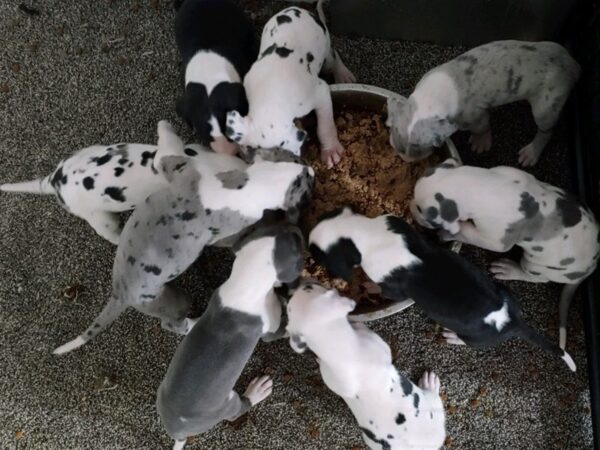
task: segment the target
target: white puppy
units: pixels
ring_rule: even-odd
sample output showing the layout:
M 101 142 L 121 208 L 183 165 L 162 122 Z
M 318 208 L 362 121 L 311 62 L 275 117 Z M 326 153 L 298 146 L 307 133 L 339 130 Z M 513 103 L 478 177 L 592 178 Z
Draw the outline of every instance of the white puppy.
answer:
M 443 445 L 445 437 L 445 414 L 439 393 L 440 379 L 432 372 L 425 372 L 417 386 L 397 371 L 393 364 L 389 346 L 376 334 L 361 323 L 350 323 L 346 315 L 355 308 L 355 301 L 340 296 L 335 290 L 327 291 L 323 286 L 310 282 L 304 282 L 288 302 L 288 330 L 292 348 L 300 353 L 308 347 L 317 355 L 323 381 L 333 392 L 342 397 L 352 411 L 363 433 L 363 438 L 370 448 L 378 450 L 411 449 L 438 449 Z
M 265 26 L 262 34 L 259 59 L 252 67 L 244 79 L 244 85 L 249 104 L 248 116 L 243 117 L 236 111 L 228 112 L 226 133 L 229 138 L 243 145 L 266 148 L 273 147 L 282 147 L 298 155 L 307 133 L 296 128 L 294 119 L 302 117 L 315 110 L 318 122 L 317 131 L 322 147 L 322 159 L 331 167 L 340 160 L 343 148 L 338 138 L 334 120 L 329 85 L 318 77 L 322 68 L 333 72 L 336 82 L 352 82 L 356 79 L 345 66 L 336 51 L 332 48 L 322 8 L 322 0 L 316 5 L 319 13 L 316 17 L 304 9 L 294 7 L 286 8 L 270 19 Z

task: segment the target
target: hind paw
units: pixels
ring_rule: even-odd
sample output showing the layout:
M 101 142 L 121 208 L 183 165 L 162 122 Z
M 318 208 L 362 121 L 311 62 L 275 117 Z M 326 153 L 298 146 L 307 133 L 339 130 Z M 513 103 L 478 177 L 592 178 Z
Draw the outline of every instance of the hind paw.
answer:
M 418 385 L 421 389 L 432 392 L 436 394 L 439 394 L 441 384 L 438 376 L 432 371 L 425 371 L 418 383 Z
M 504 258 L 499 260 L 492 262 L 489 269 L 491 273 L 493 273 L 495 278 L 501 280 L 519 280 L 523 279 L 524 272 L 523 271 L 518 263 L 509 259 Z
M 451 330 L 447 329 L 443 330 L 442 335 L 445 340 L 447 344 L 454 345 L 466 345 L 464 341 L 460 339 L 456 333 Z
M 265 375 L 265 376 L 255 378 L 251 381 L 243 395 L 245 397 L 249 400 L 252 406 L 253 406 L 265 399 L 272 393 L 273 381 L 269 376 Z
M 534 147 L 532 143 L 531 143 L 519 150 L 519 155 L 518 162 L 524 167 L 529 167 L 534 166 L 537 162 L 542 151 L 537 151 Z

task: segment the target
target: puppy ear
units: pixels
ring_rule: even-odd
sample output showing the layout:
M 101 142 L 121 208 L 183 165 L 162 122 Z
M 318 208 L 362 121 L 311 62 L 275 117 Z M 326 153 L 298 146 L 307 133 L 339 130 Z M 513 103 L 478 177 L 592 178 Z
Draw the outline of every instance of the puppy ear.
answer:
M 302 353 L 307 349 L 307 345 L 302 334 L 292 334 L 291 333 L 289 342 L 291 347 L 294 351 L 298 353 Z
M 404 109 L 407 103 L 407 101 L 404 97 L 398 96 L 388 98 L 387 103 L 387 112 L 386 127 L 392 127 L 398 117 L 403 114 Z
M 152 163 L 154 167 L 157 171 L 161 171 L 162 158 L 172 155 L 183 156 L 184 154 L 184 144 L 180 137 L 178 136 L 173 127 L 168 121 L 162 120 L 158 122 L 157 129 L 158 138 L 157 149 L 154 159 Z
M 192 191 L 197 191 L 197 185 L 200 178 L 200 175 L 192 165 L 190 158 L 183 156 L 177 156 L 169 155 L 160 160 L 159 170 L 165 178 L 173 187 L 181 189 L 185 186 L 185 182 L 188 181 L 191 183 L 187 187 Z
M 235 142 L 240 144 L 244 144 L 248 141 L 246 140 L 249 129 L 249 117 L 242 117 L 239 112 L 235 111 L 230 111 L 227 113 L 226 120 L 225 133 L 228 138 Z

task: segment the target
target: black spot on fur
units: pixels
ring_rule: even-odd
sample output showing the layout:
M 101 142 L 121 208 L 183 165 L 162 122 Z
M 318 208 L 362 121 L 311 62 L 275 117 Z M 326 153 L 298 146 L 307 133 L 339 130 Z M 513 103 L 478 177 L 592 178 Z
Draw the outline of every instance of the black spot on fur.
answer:
M 85 177 L 83 180 L 83 186 L 84 186 L 86 190 L 90 190 L 94 189 L 94 185 L 95 181 L 93 177 Z
M 180 235 L 178 234 L 174 234 L 176 235 L 172 235 L 172 237 L 175 241 L 176 240 L 180 238 Z
M 413 390 L 413 385 L 411 381 L 407 378 L 403 376 L 400 377 L 400 383 L 405 397 L 411 394 Z
M 570 257 L 561 260 L 560 263 L 561 266 L 566 266 L 572 264 L 574 261 L 575 263 L 575 258 Z
M 401 425 L 406 422 L 406 418 L 405 417 L 402 413 L 398 413 L 398 414 L 395 420 L 396 422 L 396 424 Z
M 297 8 L 291 7 L 293 8 L 288 8 L 287 11 L 289 11 L 293 12 L 296 17 L 299 18 L 301 14 L 301 10 Z
M 191 148 L 185 148 L 184 151 L 184 153 L 188 156 L 192 157 L 197 155 L 198 154 L 197 151 Z
M 282 25 L 283 24 L 292 22 L 292 18 L 284 14 L 282 14 L 276 17 L 276 18 L 278 25 Z
M 176 217 L 183 221 L 188 221 L 193 219 L 197 216 L 196 213 L 195 213 L 188 211 L 183 211 L 185 212 L 176 214 Z
M 544 247 L 540 246 L 533 246 L 532 249 L 533 251 L 540 252 L 544 250 Z
M 417 413 L 416 413 L 418 416 L 418 409 L 420 401 L 420 399 L 419 395 L 415 392 L 413 395 L 413 404 L 415 408 L 416 410 L 417 408 Z
M 546 266 L 548 269 L 562 271 L 566 270 L 565 268 L 552 266 Z
M 143 299 L 152 299 L 156 298 L 156 295 L 152 294 L 142 294 L 141 297 Z
M 108 152 L 109 148 L 108 150 L 107 148 L 107 152 L 104 156 L 100 157 L 94 157 L 90 159 L 90 162 L 95 162 L 97 166 L 100 166 L 105 164 L 110 161 L 113 155 L 112 154 Z
M 425 213 L 425 218 L 428 220 L 432 220 L 436 219 L 439 213 L 438 209 L 436 207 L 430 206 L 432 207 L 428 207 Z
M 378 439 L 374 433 L 370 430 L 362 427 L 360 427 L 361 431 L 364 433 L 367 438 L 376 443 L 380 445 L 382 450 L 391 450 L 391 447 L 389 443 L 384 439 Z
M 322 29 L 324 33 L 327 33 L 327 30 L 325 26 L 321 20 L 318 14 L 310 13 L 310 14 L 315 21 Z
M 144 271 L 148 273 L 151 273 L 157 276 L 161 274 L 162 270 L 162 269 L 157 266 L 153 265 L 146 265 L 148 266 L 144 266 Z
M 394 439 L 394 436 L 390 434 L 388 434 L 387 437 L 387 439 Z
M 100 324 L 96 323 L 93 325 L 93 328 L 99 328 L 100 326 Z
M 587 272 L 572 272 L 564 274 L 565 277 L 571 280 L 574 280 L 582 278 L 586 276 L 587 274 Z
M 141 165 L 145 167 L 147 166 L 148 161 L 149 161 L 153 160 L 156 154 L 156 149 L 154 152 L 144 151 L 141 156 L 142 156 Z
M 87 330 L 87 335 L 90 336 L 92 335 L 92 331 L 90 329 L 88 332 Z
M 309 64 L 310 63 L 314 60 L 314 57 L 312 53 L 310 52 L 308 52 L 306 56 L 306 58 Z
M 114 173 L 115 177 L 118 177 L 123 174 L 124 170 L 122 167 L 118 167 L 114 168 Z
M 559 215 L 561 216 L 564 227 L 567 228 L 572 227 L 576 225 L 581 221 L 582 217 L 581 210 L 578 204 L 573 199 L 567 198 L 558 198 L 556 201 L 556 208 Z
M 130 256 L 127 258 L 127 262 L 133 266 L 136 262 L 136 258 L 132 256 Z
M 454 222 L 458 217 L 458 210 L 457 205 L 455 201 L 450 199 L 446 199 L 441 193 L 436 193 L 434 197 L 440 205 L 440 215 L 443 220 L 447 222 Z
M 520 205 L 519 210 L 524 214 L 525 218 L 530 219 L 534 217 L 539 211 L 539 203 L 535 200 L 533 196 L 527 192 L 522 192 L 521 197 L 521 201 Z
M 126 200 L 125 196 L 123 195 L 123 191 L 127 188 L 125 187 L 107 187 L 104 192 L 105 195 L 107 195 L 113 199 L 113 200 L 121 202 L 125 202 Z
M 277 55 L 278 55 L 283 58 L 284 58 L 288 57 L 292 52 L 293 54 L 293 50 L 289 49 L 285 47 L 277 47 L 275 51 Z

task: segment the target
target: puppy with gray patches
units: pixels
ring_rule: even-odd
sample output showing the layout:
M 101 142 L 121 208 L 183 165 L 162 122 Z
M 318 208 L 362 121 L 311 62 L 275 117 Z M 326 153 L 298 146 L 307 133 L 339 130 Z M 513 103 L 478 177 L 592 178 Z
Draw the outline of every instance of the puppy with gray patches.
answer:
M 287 306 L 288 318 L 287 330 L 290 335 L 290 344 L 295 351 L 302 352 L 309 347 L 317 356 L 323 381 L 333 392 L 342 397 L 352 412 L 362 432 L 365 443 L 373 450 L 416 449 L 438 449 L 443 445 L 445 438 L 445 416 L 442 401 L 439 395 L 440 381 L 437 375 L 432 372 L 425 372 L 416 386 L 393 366 L 390 348 L 381 338 L 362 323 L 349 323 L 347 314 L 355 308 L 355 301 L 341 296 L 334 290 L 327 290 L 321 285 L 311 282 L 304 282 L 294 293 Z
M 523 248 L 523 255 L 519 263 L 505 258 L 491 264 L 491 271 L 497 279 L 564 283 L 559 310 L 560 338 L 560 347 L 564 349 L 566 344 L 567 312 L 577 286 L 595 270 L 600 254 L 600 228 L 591 211 L 561 189 L 542 182 L 531 175 L 517 169 L 502 166 L 489 169 L 467 166 L 457 167 L 456 160 L 448 159 L 439 166 L 430 169 L 416 182 L 414 199 L 411 203 L 412 216 L 424 227 L 443 230 L 439 233 L 444 241 L 455 240 L 496 252 L 505 252 L 516 246 Z M 471 195 L 477 185 L 477 196 Z
M 575 364 L 570 355 L 540 335 L 522 320 L 520 308 L 508 289 L 490 279 L 487 274 L 454 252 L 431 244 L 399 217 L 386 214 L 372 219 L 353 213 L 348 207 L 324 217 L 309 234 L 310 250 L 316 261 L 324 266 L 332 276 L 351 280 L 353 267 L 361 266 L 366 274 L 381 287 L 383 296 L 396 301 L 401 301 L 410 298 L 431 318 L 447 328 L 443 334 L 449 344 L 467 344 L 473 347 L 491 346 L 514 337 L 519 337 L 563 359 L 571 370 L 575 372 Z
M 234 248 L 236 255 L 231 274 L 227 281 L 215 291 L 205 311 L 192 330 L 180 344 L 158 389 L 157 408 L 163 424 L 170 436 L 175 439 L 174 450 L 183 449 L 187 437 L 206 432 L 223 420 L 233 421 L 272 393 L 272 382 L 269 377 L 263 377 L 252 381 L 241 398 L 233 389 L 261 337 L 277 331 L 280 327 L 282 307 L 273 287 L 286 283 L 293 283 L 299 278 L 303 267 L 303 238 L 298 228 L 287 225 L 277 225 L 260 229 L 242 239 Z
M 56 349 L 54 354 L 62 354 L 80 347 L 106 328 L 129 306 L 149 315 L 161 318 L 163 328 L 182 334 L 187 333 L 194 322 L 186 317 L 190 301 L 187 296 L 176 291 L 167 284 L 186 270 L 201 253 L 206 245 L 228 246 L 248 227 L 260 220 L 266 210 L 282 210 L 297 218 L 300 209 L 309 201 L 314 171 L 301 164 L 287 161 L 285 154 L 280 156 L 278 152 L 268 151 L 271 159 L 281 158 L 284 162 L 257 161 L 246 170 L 236 170 L 214 173 L 215 168 L 199 163 L 196 158 L 172 156 L 171 152 L 183 151 L 183 144 L 168 122 L 162 121 L 158 125 L 159 143 L 155 164 L 168 183 L 168 187 L 150 196 L 135 209 L 124 228 L 113 266 L 113 290 L 110 301 L 88 329 L 78 337 Z M 217 155 L 223 158 L 237 159 L 227 155 Z
M 248 103 L 242 81 L 258 54 L 258 46 L 251 21 L 236 2 L 228 0 L 183 0 L 174 5 L 178 10 L 175 23 L 175 33 L 177 45 L 183 60 L 185 71 L 185 86 L 184 95 L 177 101 L 177 113 L 193 127 L 200 143 L 222 153 L 237 154 L 238 146 L 224 135 L 226 112 L 234 110 L 245 116 L 248 111 Z
M 265 26 L 262 33 L 259 57 L 243 80 L 249 104 L 249 112 L 245 116 L 235 111 L 228 112 L 226 133 L 229 138 L 243 145 L 266 148 L 280 147 L 299 155 L 306 133 L 294 126 L 294 119 L 303 117 L 315 109 L 317 117 L 317 134 L 322 146 L 321 158 L 330 167 L 338 162 L 344 149 L 339 141 L 333 115 L 330 87 L 318 76 L 321 69 L 332 71 L 337 82 L 352 82 L 356 79 L 345 66 L 337 53 L 331 46 L 330 36 L 325 24 L 321 0 L 317 3 L 318 17 L 308 11 L 295 7 L 286 8 L 271 18 Z
M 74 215 L 87 221 L 97 234 L 114 244 L 118 244 L 121 231 L 121 223 L 118 213 L 131 210 L 141 203 L 151 194 L 167 187 L 168 183 L 155 167 L 154 161 L 158 146 L 153 145 L 120 143 L 111 145 L 96 145 L 77 151 L 70 157 L 61 161 L 53 172 L 46 177 L 30 181 L 0 185 L 0 191 L 42 194 L 54 194 L 61 206 Z M 218 155 L 197 144 L 182 145 L 178 149 L 178 155 L 186 155 L 197 159 L 200 165 L 215 172 L 224 172 L 243 169 L 247 166 L 240 159 L 222 155 Z M 163 154 L 175 154 L 170 149 Z
M 429 71 L 418 83 L 408 100 L 388 99 L 388 124 L 391 128 L 390 141 L 393 148 L 407 161 L 419 160 L 428 156 L 457 130 L 470 130 L 472 149 L 477 152 L 490 150 L 492 141 L 488 109 L 525 99 L 530 105 L 538 129 L 533 141 L 519 151 L 519 163 L 526 167 L 535 165 L 549 140 L 554 126 L 573 86 L 579 77 L 580 67 L 563 47 L 553 42 L 528 42 L 509 40 L 492 42 L 475 48 Z

